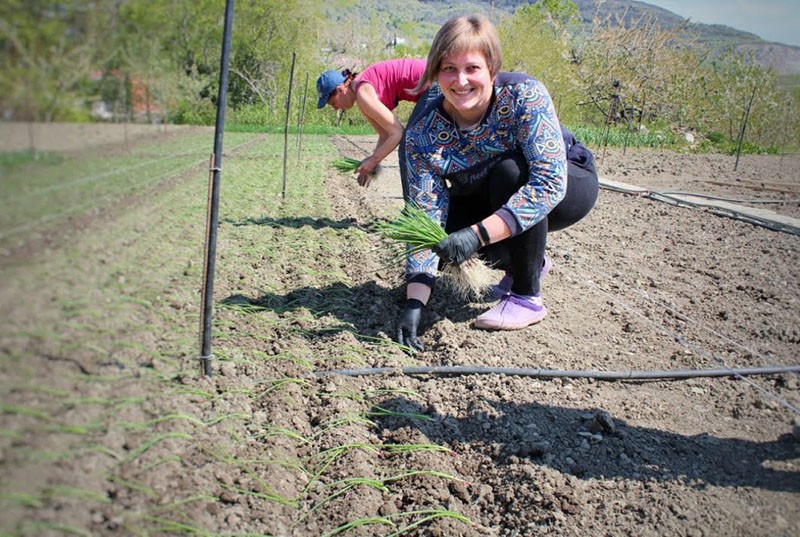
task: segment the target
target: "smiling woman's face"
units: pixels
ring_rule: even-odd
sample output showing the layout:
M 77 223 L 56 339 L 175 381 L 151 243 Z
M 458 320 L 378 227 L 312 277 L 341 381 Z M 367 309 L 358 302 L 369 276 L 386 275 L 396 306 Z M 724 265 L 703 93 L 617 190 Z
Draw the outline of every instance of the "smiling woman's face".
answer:
M 479 121 L 481 117 L 490 104 L 493 88 L 493 79 L 485 57 L 481 52 L 465 52 L 444 57 L 441 63 L 437 78 L 438 83 L 446 101 L 446 109 L 462 126 Z

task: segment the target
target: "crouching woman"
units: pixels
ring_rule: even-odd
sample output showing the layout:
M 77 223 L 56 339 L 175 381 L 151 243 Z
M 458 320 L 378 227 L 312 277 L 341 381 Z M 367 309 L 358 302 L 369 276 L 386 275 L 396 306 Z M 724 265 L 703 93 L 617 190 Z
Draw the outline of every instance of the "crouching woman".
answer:
M 397 341 L 416 349 L 424 348 L 417 335 L 421 315 L 432 293 L 440 259 L 457 266 L 476 253 L 506 274 L 493 290 L 500 302 L 476 318 L 474 327 L 492 330 L 518 330 L 543 320 L 547 313 L 541 293 L 541 279 L 551 266 L 544 256 L 548 232 L 565 228 L 587 215 L 597 201 L 598 181 L 591 153 L 560 125 L 550 96 L 543 83 L 526 74 L 501 72 L 501 46 L 494 26 L 483 16 L 462 16 L 446 21 L 434 39 L 418 89 L 437 82 L 441 94 L 427 104 L 406 127 L 405 144 L 409 201 L 421 207 L 450 234 L 434 248 L 409 255 L 406 261 L 406 303 L 396 323 Z

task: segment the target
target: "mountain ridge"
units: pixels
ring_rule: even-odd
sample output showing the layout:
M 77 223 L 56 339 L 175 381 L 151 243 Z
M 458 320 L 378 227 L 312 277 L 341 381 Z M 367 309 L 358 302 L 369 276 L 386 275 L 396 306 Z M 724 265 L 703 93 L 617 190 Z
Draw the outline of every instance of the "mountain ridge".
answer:
M 627 25 L 646 15 L 653 17 L 663 29 L 668 29 L 688 21 L 686 31 L 696 36 L 699 43 L 718 53 L 731 48 L 740 53 L 752 53 L 757 60 L 764 65 L 773 68 L 779 75 L 793 75 L 800 74 L 800 47 L 766 40 L 755 34 L 725 25 L 693 22 L 688 18 L 656 5 L 636 0 L 605 0 L 598 9 L 596 0 L 572 0 L 578 8 L 585 25 L 591 25 L 595 16 L 610 17 Z M 495 0 L 488 2 L 477 3 L 486 14 L 494 8 L 510 14 L 523 4 L 536 3 L 525 0 Z M 452 3 L 448 0 L 418 0 L 422 4 L 437 8 L 433 11 L 452 14 Z

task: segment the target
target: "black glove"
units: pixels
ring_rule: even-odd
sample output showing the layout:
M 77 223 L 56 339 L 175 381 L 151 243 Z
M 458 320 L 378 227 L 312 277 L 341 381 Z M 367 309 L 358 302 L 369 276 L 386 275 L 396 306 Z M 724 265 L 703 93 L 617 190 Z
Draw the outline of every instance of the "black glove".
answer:
M 424 304 L 420 301 L 416 299 L 408 299 L 405 306 L 398 319 L 397 324 L 397 337 L 396 341 L 402 345 L 408 346 L 415 350 L 424 351 L 424 346 L 418 339 L 417 332 Z
M 480 247 L 480 243 L 478 235 L 473 231 L 471 227 L 466 227 L 450 234 L 431 249 L 447 262 L 454 265 L 459 265 L 465 261 L 476 252 Z

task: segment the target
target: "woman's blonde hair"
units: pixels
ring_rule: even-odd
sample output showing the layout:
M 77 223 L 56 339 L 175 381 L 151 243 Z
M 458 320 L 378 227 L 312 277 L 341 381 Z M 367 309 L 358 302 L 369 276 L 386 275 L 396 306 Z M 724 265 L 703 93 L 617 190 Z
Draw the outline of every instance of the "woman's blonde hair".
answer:
M 436 81 L 443 59 L 450 55 L 476 51 L 481 53 L 485 56 L 492 78 L 500 71 L 502 63 L 502 55 L 500 43 L 495 27 L 484 15 L 471 15 L 454 17 L 447 21 L 436 34 L 427 58 L 426 68 L 414 92 L 419 92 L 429 84 Z

